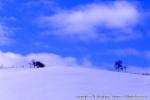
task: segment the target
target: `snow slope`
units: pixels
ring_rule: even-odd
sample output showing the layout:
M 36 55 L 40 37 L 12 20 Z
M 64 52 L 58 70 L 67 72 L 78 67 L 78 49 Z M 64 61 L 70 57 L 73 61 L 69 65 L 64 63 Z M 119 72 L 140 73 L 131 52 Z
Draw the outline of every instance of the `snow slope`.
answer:
M 74 67 L 46 67 L 48 68 L 38 69 L 1 69 L 0 72 L 0 100 L 107 100 L 100 96 L 112 96 L 111 99 L 107 97 L 107 99 L 112 100 L 150 100 L 150 76 L 139 75 L 133 74 L 114 72 L 102 70 L 86 68 Z M 124 96 L 146 96 L 148 97 L 139 97 L 135 98 L 123 97 Z M 114 98 L 113 96 L 122 96 L 118 99 Z M 88 96 L 86 99 L 84 98 L 79 97 L 82 96 Z

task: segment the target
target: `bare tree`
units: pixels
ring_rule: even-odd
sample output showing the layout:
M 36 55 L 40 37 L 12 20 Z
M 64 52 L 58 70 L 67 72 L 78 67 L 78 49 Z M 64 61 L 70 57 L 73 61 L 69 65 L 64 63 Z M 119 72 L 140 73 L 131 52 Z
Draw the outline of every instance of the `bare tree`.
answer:
M 126 69 L 127 67 L 123 65 L 123 64 L 122 60 L 119 60 L 115 62 L 115 70 L 119 71 L 118 72 L 122 71 L 126 71 Z

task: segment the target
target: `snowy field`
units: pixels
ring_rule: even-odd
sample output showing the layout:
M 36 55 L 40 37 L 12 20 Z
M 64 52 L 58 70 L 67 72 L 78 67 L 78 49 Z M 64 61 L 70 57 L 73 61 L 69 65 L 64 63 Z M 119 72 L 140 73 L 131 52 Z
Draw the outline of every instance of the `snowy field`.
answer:
M 48 68 L 38 69 L 18 69 L 1 69 L 0 72 L 0 100 L 107 100 L 105 99 L 114 100 L 150 100 L 150 76 L 125 73 L 114 72 L 96 69 L 89 68 L 71 67 L 46 67 Z M 118 99 L 114 96 L 121 96 Z M 108 96 L 106 98 L 102 97 L 104 96 Z M 87 96 L 86 98 L 82 96 Z M 128 97 L 130 96 L 135 96 L 133 97 Z

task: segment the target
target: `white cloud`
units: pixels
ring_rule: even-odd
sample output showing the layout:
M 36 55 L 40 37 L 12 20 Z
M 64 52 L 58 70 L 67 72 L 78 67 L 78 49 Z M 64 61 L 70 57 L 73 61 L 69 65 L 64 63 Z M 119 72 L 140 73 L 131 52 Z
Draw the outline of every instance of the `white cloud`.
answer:
M 29 0 L 24 3 L 24 7 L 21 9 L 26 10 L 28 10 L 32 12 L 33 12 L 33 8 L 34 10 L 34 11 L 38 12 L 38 10 L 41 14 L 41 12 L 50 11 L 48 12 L 52 11 L 53 12 L 57 10 L 58 9 L 55 2 L 51 0 Z
M 112 50 L 114 54 L 122 56 L 141 56 L 142 54 L 143 53 L 139 51 L 139 50 L 131 48 L 126 48 L 124 49 L 117 49 L 113 51 L 114 50 Z
M 145 54 L 145 55 L 149 60 L 150 58 L 150 51 L 146 51 Z
M 9 37 L 13 34 L 13 32 L 9 27 L 2 23 L 0 23 L 0 45 L 6 45 L 11 43 L 12 41 L 13 40 Z
M 150 67 L 141 67 L 133 66 L 129 66 L 127 70 L 127 72 L 133 73 L 137 74 L 136 73 L 138 74 L 139 73 L 149 73 L 150 75 Z
M 24 4 L 28 7 L 40 7 L 38 6 L 49 8 L 53 5 L 51 4 L 55 4 L 51 1 L 47 0 L 37 0 L 39 1 L 35 0 L 31 0 L 33 1 L 28 1 Z
M 63 57 L 55 54 L 49 53 L 34 53 L 23 56 L 23 55 L 18 54 L 10 52 L 2 52 L 1 50 L 0 55 L 0 66 L 9 67 L 23 67 L 21 66 L 29 67 L 29 62 L 30 64 L 32 60 L 35 59 L 35 60 L 43 62 L 46 66 L 50 67 L 57 66 L 77 66 L 78 64 L 76 59 L 72 57 Z
M 131 48 L 118 48 L 120 49 L 115 48 L 117 49 L 106 50 L 103 52 L 99 53 L 99 54 L 104 56 L 105 55 L 110 55 L 123 56 L 137 56 L 135 57 L 140 56 L 145 56 L 145 52 L 143 51 L 137 50 L 139 49 Z
M 138 23 L 140 16 L 140 14 L 136 6 L 127 2 L 123 2 L 117 1 L 118 2 L 114 2 L 111 4 L 93 4 L 85 5 L 78 7 L 74 9 L 68 10 L 61 10 L 54 15 L 50 16 L 42 16 L 37 20 L 40 26 L 48 29 L 48 31 L 44 33 L 54 35 L 61 37 L 66 37 L 74 38 L 83 40 L 98 39 L 101 41 L 106 41 L 118 39 L 119 40 L 124 40 L 138 38 L 141 36 L 139 34 L 135 34 L 131 32 L 132 28 Z M 114 29 L 123 31 L 121 32 L 117 32 L 117 35 L 115 32 L 115 34 L 110 32 L 109 34 L 104 32 L 99 32 L 99 29 L 105 29 L 105 28 L 108 30 Z M 128 33 L 123 33 L 126 31 L 128 31 Z
M 63 57 L 55 54 L 49 53 L 41 53 L 37 54 L 30 54 L 25 57 L 28 59 L 34 59 L 35 58 L 37 60 L 41 61 L 47 65 L 48 66 L 73 66 L 77 65 L 77 62 L 75 58 L 71 57 Z
M 123 56 L 128 56 L 141 57 L 144 59 L 150 60 L 150 51 L 149 50 L 145 50 L 143 51 L 133 48 L 123 48 L 119 49 L 112 49 L 107 51 L 107 50 L 104 52 L 98 54 L 105 56 L 103 55 L 114 55 L 122 57 Z
M 120 58 L 125 57 L 136 57 L 144 59 L 147 61 L 148 60 L 149 62 L 150 58 L 150 50 L 141 50 L 134 48 L 115 48 L 117 49 L 106 50 L 99 53 L 98 54 L 98 55 L 105 56 L 116 56 Z

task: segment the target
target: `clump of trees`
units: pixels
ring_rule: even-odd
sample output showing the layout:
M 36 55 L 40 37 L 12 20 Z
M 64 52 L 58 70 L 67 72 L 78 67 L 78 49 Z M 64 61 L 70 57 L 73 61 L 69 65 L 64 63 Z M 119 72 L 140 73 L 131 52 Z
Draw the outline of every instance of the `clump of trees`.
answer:
M 34 68 L 41 68 L 45 67 L 45 64 L 41 63 L 43 62 L 38 61 L 32 60 L 31 66 L 32 64 Z
M 116 60 L 114 67 L 115 65 L 115 70 L 119 72 L 124 71 L 126 71 L 127 67 L 123 65 L 123 64 L 122 60 L 118 60 L 117 62 Z

